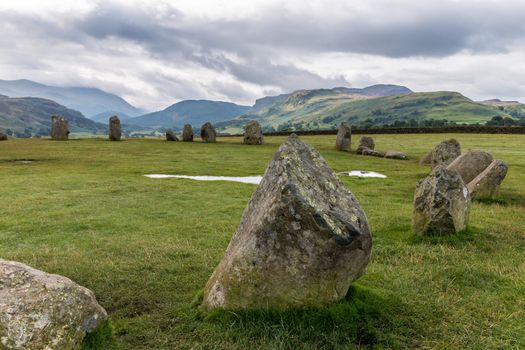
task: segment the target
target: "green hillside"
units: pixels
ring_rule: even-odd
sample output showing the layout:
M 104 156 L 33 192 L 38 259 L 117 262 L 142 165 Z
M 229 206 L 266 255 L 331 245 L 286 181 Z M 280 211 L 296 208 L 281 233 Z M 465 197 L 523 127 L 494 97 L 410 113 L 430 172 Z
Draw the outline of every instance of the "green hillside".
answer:
M 44 135 L 48 135 L 51 125 L 51 115 L 56 114 L 65 117 L 69 122 L 69 127 L 72 132 L 87 132 L 91 133 L 104 132 L 107 127 L 84 117 L 80 112 L 70 109 L 51 100 L 40 98 L 33 98 L 29 97 L 21 98 L 12 98 L 0 95 L 0 129 L 5 130 L 9 129 L 18 132 L 30 132 L 33 134 L 37 133 Z
M 373 126 L 392 125 L 397 121 L 415 125 L 425 120 L 446 120 L 450 122 L 473 124 L 478 123 L 484 123 L 494 116 L 511 117 L 504 109 L 477 103 L 456 92 L 434 92 L 414 93 L 375 98 L 371 96 L 355 95 L 332 90 L 302 90 L 289 95 L 287 99 L 268 105 L 254 113 L 242 116 L 234 120 L 220 123 L 216 126 L 221 132 L 234 133 L 239 133 L 246 122 L 253 119 L 258 120 L 266 131 L 290 129 L 296 130 L 307 129 L 331 129 L 337 127 L 339 123 L 345 121 L 352 125 L 369 127 Z
M 155 128 L 174 128 L 181 129 L 186 124 L 190 124 L 197 128 L 206 122 L 217 122 L 231 119 L 246 113 L 250 110 L 250 106 L 243 106 L 228 102 L 204 100 L 185 100 L 170 106 L 164 110 L 150 113 L 126 120 L 127 124 Z

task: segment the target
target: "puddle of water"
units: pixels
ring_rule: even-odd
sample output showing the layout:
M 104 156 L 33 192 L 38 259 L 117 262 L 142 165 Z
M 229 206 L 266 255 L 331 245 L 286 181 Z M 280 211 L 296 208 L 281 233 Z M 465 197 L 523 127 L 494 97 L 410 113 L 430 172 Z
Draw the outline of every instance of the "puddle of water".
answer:
M 383 174 L 371 171 L 367 171 L 353 170 L 354 171 L 344 172 L 338 173 L 338 175 L 367 178 L 387 178 L 387 176 Z
M 147 174 L 143 176 L 150 178 L 158 179 L 173 178 L 190 179 L 200 181 L 225 181 L 238 182 L 252 184 L 259 184 L 262 179 L 262 176 L 252 176 L 240 177 L 218 176 L 191 176 L 181 175 L 159 174 Z
M 30 164 L 36 162 L 36 160 L 34 159 L 6 159 L 4 160 L 0 160 L 0 162 L 12 163 L 17 164 Z

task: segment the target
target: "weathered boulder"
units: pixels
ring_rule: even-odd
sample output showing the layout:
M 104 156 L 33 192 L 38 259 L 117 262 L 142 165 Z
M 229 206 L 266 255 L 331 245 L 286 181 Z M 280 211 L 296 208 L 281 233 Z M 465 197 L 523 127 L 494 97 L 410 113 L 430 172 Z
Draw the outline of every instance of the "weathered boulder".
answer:
M 172 130 L 168 130 L 166 133 L 166 140 L 169 141 L 179 141 L 176 135 Z
M 500 160 L 494 160 L 491 164 L 467 185 L 468 188 L 471 194 L 472 199 L 482 199 L 493 198 L 499 193 L 499 189 L 501 184 L 505 178 L 508 170 L 508 167 L 506 163 Z
M 361 154 L 367 156 L 381 157 L 385 157 L 385 152 L 381 151 L 374 150 L 366 148 L 364 148 L 361 150 Z
M 370 137 L 366 136 L 362 136 L 360 140 L 357 148 L 356 151 L 357 154 L 362 154 L 363 150 L 365 149 L 374 150 L 375 146 L 374 140 Z
M 448 234 L 458 232 L 464 230 L 468 223 L 471 198 L 468 190 L 460 175 L 455 171 L 449 170 L 442 166 L 437 166 L 429 176 L 419 182 L 416 188 L 414 198 L 414 207 L 412 225 L 413 231 L 418 234 Z
M 68 136 L 70 132 L 69 130 L 69 126 L 68 121 L 64 118 L 56 115 L 52 115 L 51 118 L 51 138 L 54 140 L 68 140 Z
M 419 164 L 422 165 L 429 165 L 431 164 L 432 156 L 432 150 L 431 150 L 420 160 Z
M 385 155 L 385 158 L 394 159 L 404 160 L 408 159 L 406 153 L 397 151 L 387 151 Z
M 239 226 L 229 244 L 224 257 L 209 280 L 204 291 L 203 307 L 208 310 L 217 308 L 236 309 L 276 309 L 325 304 L 345 297 L 351 283 L 364 273 L 370 257 L 372 240 L 367 218 L 355 197 L 340 181 L 317 151 L 300 141 L 293 133 L 280 147 L 269 164 L 261 182 L 245 210 Z
M 192 142 L 193 140 L 193 130 L 191 124 L 185 124 L 183 128 L 182 139 L 183 141 L 188 142 Z
M 336 150 L 349 152 L 351 148 L 351 129 L 346 122 L 342 122 L 340 125 L 337 135 L 336 140 Z
M 7 134 L 0 132 L 0 141 L 6 140 L 8 139 Z
M 461 149 L 460 145 L 458 141 L 454 139 L 443 141 L 435 147 L 432 151 L 430 158 L 430 162 L 432 169 L 439 165 L 447 166 L 449 164 L 461 154 Z
M 259 145 L 263 144 L 264 140 L 263 141 L 263 136 L 262 129 L 260 125 L 257 121 L 253 120 L 252 119 L 244 128 L 244 141 L 243 139 L 244 144 Z
M 456 171 L 459 173 L 465 183 L 467 184 L 473 180 L 477 176 L 490 165 L 493 160 L 492 155 L 486 152 L 477 150 L 470 150 L 463 154 L 458 157 L 451 163 L 447 167 L 448 169 Z
M 21 263 L 0 259 L 0 349 L 78 349 L 86 334 L 94 331 L 106 321 L 107 313 L 97 302 L 93 293 L 89 290 L 76 284 L 68 278 L 57 275 L 48 274 L 30 267 Z
M 117 116 L 113 116 L 109 118 L 109 140 L 112 141 L 119 141 L 121 138 L 121 125 L 120 120 Z
M 212 143 L 216 142 L 216 132 L 212 124 L 208 122 L 204 124 L 203 124 L 201 128 L 201 140 L 204 142 L 208 143 Z

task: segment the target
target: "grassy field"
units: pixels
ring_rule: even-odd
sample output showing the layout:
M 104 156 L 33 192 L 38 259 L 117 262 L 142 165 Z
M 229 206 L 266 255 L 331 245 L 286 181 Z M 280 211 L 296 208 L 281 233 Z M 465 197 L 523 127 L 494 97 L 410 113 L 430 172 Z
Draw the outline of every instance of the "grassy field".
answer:
M 350 349 L 354 348 L 517 349 L 525 347 L 525 135 L 431 135 L 374 135 L 377 150 L 405 150 L 412 160 L 400 161 L 361 156 L 333 151 L 334 136 L 306 136 L 300 138 L 318 149 L 335 171 L 372 170 L 387 174 L 387 179 L 341 178 L 348 188 L 356 195 L 368 216 L 373 232 L 373 256 L 366 275 L 355 283 L 346 299 L 323 309 L 292 310 L 285 312 L 218 312 L 203 316 L 195 306 L 197 296 L 221 258 L 255 186 L 238 183 L 146 178 L 142 174 L 157 173 L 240 176 L 261 174 L 284 137 L 270 137 L 264 146 L 247 146 L 240 144 L 242 138 L 220 138 L 217 144 L 167 142 L 160 140 L 128 140 L 120 142 L 92 139 L 57 142 L 41 139 L 10 140 L 0 143 L 0 182 L 3 200 L 0 205 L 0 257 L 23 262 L 45 271 L 64 275 L 93 290 L 110 315 L 113 339 L 97 348 L 136 349 Z M 428 173 L 428 168 L 418 165 L 418 159 L 440 140 L 456 137 L 464 149 L 481 148 L 506 161 L 510 168 L 499 198 L 495 201 L 473 204 L 468 232 L 443 238 L 417 238 L 410 231 L 413 192 L 417 181 Z M 354 149 L 359 137 L 353 136 Z M 27 164 L 18 160 L 35 160 Z

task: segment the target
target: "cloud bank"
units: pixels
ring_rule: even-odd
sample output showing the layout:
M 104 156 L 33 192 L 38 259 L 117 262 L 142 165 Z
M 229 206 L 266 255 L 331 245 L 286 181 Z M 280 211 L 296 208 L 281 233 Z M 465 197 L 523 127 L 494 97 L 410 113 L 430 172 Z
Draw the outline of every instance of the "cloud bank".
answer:
M 300 89 L 342 86 L 362 86 L 375 83 L 403 84 L 417 91 L 457 90 L 474 99 L 496 97 L 525 100 L 525 23 L 521 18 L 525 10 L 525 2 L 510 0 L 493 1 L 465 0 L 418 1 L 358 0 L 346 2 L 332 0 L 292 1 L 134 1 L 76 1 L 71 4 L 55 1 L 19 1 L 4 0 L 0 5 L 0 79 L 30 79 L 53 85 L 93 86 L 118 94 L 137 106 L 152 110 L 159 109 L 183 99 L 209 98 L 252 104 L 257 97 Z

